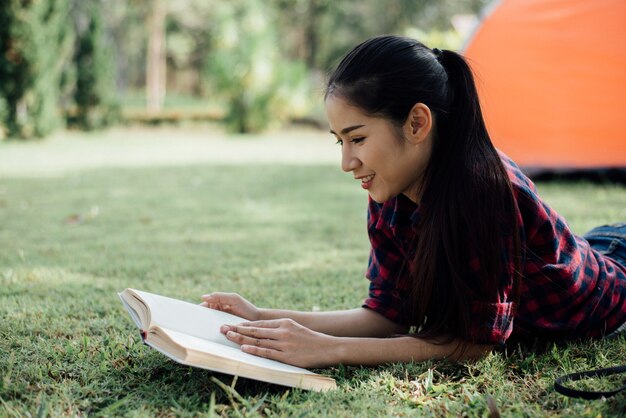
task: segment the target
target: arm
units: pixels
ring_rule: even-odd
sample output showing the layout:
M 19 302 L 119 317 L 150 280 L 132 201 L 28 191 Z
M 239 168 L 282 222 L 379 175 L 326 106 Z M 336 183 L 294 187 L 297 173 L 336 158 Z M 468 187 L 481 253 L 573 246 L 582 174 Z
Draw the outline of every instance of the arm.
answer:
M 397 324 L 377 313 L 364 307 L 350 310 L 321 312 L 306 312 L 270 309 L 261 309 L 260 320 L 266 320 L 288 318 L 312 330 L 333 336 L 354 337 L 386 337 L 395 334 L 400 334 L 408 332 L 408 327 Z
M 402 337 L 377 339 L 373 338 L 343 338 L 337 346 L 339 363 L 349 365 L 375 365 L 394 362 L 419 362 L 429 360 L 450 359 L 454 361 L 462 361 L 481 358 L 491 350 L 492 346 L 479 345 L 470 343 L 462 354 L 456 351 L 459 340 L 444 344 L 436 344 L 418 338 L 407 336 Z
M 222 328 L 228 339 L 239 344 L 244 352 L 302 367 L 322 367 L 340 364 L 351 365 L 375 365 L 393 362 L 406 362 L 448 358 L 457 361 L 480 358 L 491 350 L 491 346 L 468 344 L 464 352 L 457 351 L 458 340 L 443 344 L 437 344 L 424 340 L 408 336 L 402 336 L 393 338 L 339 337 L 323 334 L 309 329 L 289 319 L 276 320 L 260 321 L 235 325 L 229 325 Z
M 374 365 L 392 362 L 405 362 L 447 358 L 457 361 L 480 357 L 488 352 L 492 347 L 470 344 L 462 356 L 455 352 L 457 341 L 446 344 L 438 344 L 407 336 L 391 338 L 379 338 L 408 332 L 406 328 L 392 322 L 376 312 L 362 308 L 343 311 L 321 312 L 306 312 L 266 309 L 259 309 L 239 295 L 228 293 L 215 293 L 203 296 L 204 301 L 202 305 L 232 313 L 252 321 L 247 323 L 222 325 L 221 330 L 228 339 L 241 345 L 243 351 L 259 356 L 302 367 L 324 367 L 338 364 L 355 365 Z
M 273 309 L 260 309 L 239 295 L 232 293 L 218 293 L 202 296 L 204 301 L 202 305 L 237 315 L 251 321 L 279 319 L 288 318 L 314 331 L 335 336 L 358 337 L 384 337 L 396 334 L 406 333 L 409 328 L 397 324 L 377 313 L 368 309 L 360 308 L 349 310 L 322 312 L 307 312 Z

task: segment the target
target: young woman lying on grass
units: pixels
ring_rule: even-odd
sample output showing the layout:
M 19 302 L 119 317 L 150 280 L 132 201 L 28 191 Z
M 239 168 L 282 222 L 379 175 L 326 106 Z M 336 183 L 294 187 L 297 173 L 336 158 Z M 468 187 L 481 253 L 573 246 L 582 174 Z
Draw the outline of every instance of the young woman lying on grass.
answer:
M 320 367 L 339 364 L 367 365 L 449 358 L 459 360 L 478 357 L 510 340 L 593 338 L 614 334 L 626 330 L 626 224 L 598 227 L 582 238 L 573 234 L 564 219 L 540 199 L 533 184 L 511 160 L 494 148 L 484 123 L 471 71 L 464 59 L 454 51 L 430 49 L 415 40 L 385 35 L 363 42 L 346 55 L 328 82 L 325 99 L 326 111 L 331 130 L 342 150 L 342 169 L 354 176 L 369 193 L 368 226 L 371 249 L 366 278 L 370 280 L 369 295 L 360 308 L 329 312 L 304 312 L 259 308 L 235 293 L 214 293 L 203 296 L 203 305 L 238 315 L 251 322 L 222 325 L 222 332 L 245 352 L 303 367 Z M 541 117 L 528 108 L 528 118 Z

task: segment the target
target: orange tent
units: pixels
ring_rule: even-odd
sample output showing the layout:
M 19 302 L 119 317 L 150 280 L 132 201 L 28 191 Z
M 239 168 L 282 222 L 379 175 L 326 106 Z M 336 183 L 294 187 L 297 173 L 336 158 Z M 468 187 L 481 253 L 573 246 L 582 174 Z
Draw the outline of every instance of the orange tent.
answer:
M 626 0 L 502 0 L 494 2 L 464 48 L 464 53 L 474 71 L 486 122 L 494 143 L 520 165 L 531 168 L 626 168 Z

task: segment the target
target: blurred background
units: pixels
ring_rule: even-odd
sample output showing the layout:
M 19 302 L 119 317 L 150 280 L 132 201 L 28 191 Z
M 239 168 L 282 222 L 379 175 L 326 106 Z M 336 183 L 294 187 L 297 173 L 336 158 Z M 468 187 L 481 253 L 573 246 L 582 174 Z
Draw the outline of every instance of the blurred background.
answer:
M 173 124 L 208 121 L 218 122 L 231 132 L 252 133 L 293 123 L 325 127 L 322 98 L 325 75 L 350 48 L 370 36 L 386 33 L 402 34 L 418 38 L 431 47 L 459 49 L 478 20 L 477 16 L 488 0 L 176 0 L 3 0 L 0 5 L 0 137 L 18 139 L 43 138 L 60 129 L 95 130 L 119 124 Z
M 626 137 L 623 126 L 626 103 L 626 0 L 0 0 L 0 416 L 195 416 L 320 414 L 355 415 L 413 415 L 427 409 L 435 415 L 485 415 L 484 400 L 493 397 L 505 415 L 613 416 L 623 403 L 567 404 L 546 389 L 554 377 L 543 370 L 556 364 L 567 372 L 623 362 L 625 350 L 615 341 L 551 351 L 545 356 L 492 356 L 468 372 L 442 368 L 433 376 L 433 365 L 349 370 L 342 367 L 333 373 L 347 389 L 321 399 L 296 392 L 285 393 L 239 379 L 235 392 L 219 392 L 236 381 L 217 385 L 202 371 L 179 367 L 144 348 L 115 294 L 127 286 L 192 301 L 208 291 L 235 291 L 261 306 L 309 310 L 347 309 L 360 305 L 368 284 L 363 278 L 370 247 L 366 227 L 367 193 L 340 166 L 341 152 L 328 128 L 322 105 L 325 77 L 347 51 L 366 38 L 385 33 L 411 36 L 432 47 L 462 51 L 472 66 L 489 132 L 497 146 L 526 168 L 601 169 L 603 182 L 536 182 L 543 199 L 566 218 L 575 233 L 581 234 L 598 225 L 626 221 L 626 186 L 607 183 L 607 169 L 626 168 Z M 535 375 L 518 376 L 532 362 Z

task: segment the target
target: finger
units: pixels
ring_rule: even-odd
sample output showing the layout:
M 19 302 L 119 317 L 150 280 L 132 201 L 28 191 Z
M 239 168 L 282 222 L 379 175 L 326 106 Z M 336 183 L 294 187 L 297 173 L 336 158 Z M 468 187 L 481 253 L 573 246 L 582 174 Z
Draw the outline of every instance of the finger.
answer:
M 241 348 L 244 352 L 257 356 L 265 358 L 279 361 L 283 361 L 283 353 L 277 350 L 269 348 L 258 347 L 253 345 L 242 345 Z
M 231 306 L 229 305 L 223 305 L 212 303 L 205 302 L 201 302 L 199 305 L 203 307 L 215 310 L 223 311 L 227 311 L 230 310 Z
M 223 305 L 216 303 L 211 303 L 207 301 L 204 301 L 199 304 L 200 306 L 216 310 L 225 311 L 230 309 L 230 305 Z
M 240 302 L 240 296 L 234 293 L 211 293 L 213 294 L 202 295 L 202 298 L 209 308 L 225 312 L 231 313 L 234 307 Z
M 227 333 L 232 332 L 238 333 L 248 337 L 268 339 L 276 339 L 277 335 L 276 328 L 269 328 L 255 327 L 239 325 L 228 325 L 223 327 Z
M 214 293 L 206 294 L 202 295 L 201 298 L 206 301 L 210 301 L 214 303 L 228 303 L 226 302 L 231 301 L 238 295 L 234 293 L 216 292 L 212 292 Z
M 263 320 L 243 322 L 244 323 L 239 324 L 239 326 L 247 327 L 270 328 L 278 328 L 285 323 L 282 319 L 274 319 L 272 320 Z
M 248 345 L 258 347 L 273 349 L 277 349 L 278 347 L 275 341 L 270 339 L 256 338 L 247 336 L 231 331 L 226 334 L 226 336 L 229 340 L 236 343 L 240 345 Z

